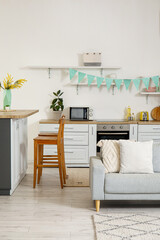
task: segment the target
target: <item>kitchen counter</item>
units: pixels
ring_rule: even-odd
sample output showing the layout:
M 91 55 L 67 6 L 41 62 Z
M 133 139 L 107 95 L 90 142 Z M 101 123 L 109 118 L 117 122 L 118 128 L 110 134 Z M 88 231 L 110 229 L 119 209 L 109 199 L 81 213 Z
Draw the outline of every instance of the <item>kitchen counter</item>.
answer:
M 65 120 L 65 124 L 131 124 L 148 125 L 160 125 L 160 121 L 156 121 L 152 120 L 148 121 L 117 121 L 119 120 L 111 121 L 95 121 L 97 120 L 90 121 L 92 120 L 88 121 L 77 121 Z M 43 119 L 38 122 L 41 124 L 58 124 L 59 122 L 59 121 L 52 119 Z
M 65 120 L 65 124 L 137 124 L 137 121 L 117 121 L 119 120 L 115 121 L 97 121 L 95 120 L 91 121 L 93 120 L 85 121 L 76 121 L 68 120 L 69 119 Z M 59 121 L 52 119 L 43 119 L 38 122 L 41 124 L 58 124 L 59 122 Z
M 28 139 L 27 118 L 28 117 L 38 112 L 40 110 L 16 110 L 4 111 L 0 110 L 0 143 L 1 141 L 0 150 L 0 187 L 0 195 L 11 195 L 25 175 L 26 174 L 27 166 Z
M 0 110 L 0 118 L 4 119 L 5 118 L 13 119 L 16 118 L 16 119 L 25 118 L 34 114 L 40 111 L 38 110 L 10 110 L 8 111 L 4 110 Z

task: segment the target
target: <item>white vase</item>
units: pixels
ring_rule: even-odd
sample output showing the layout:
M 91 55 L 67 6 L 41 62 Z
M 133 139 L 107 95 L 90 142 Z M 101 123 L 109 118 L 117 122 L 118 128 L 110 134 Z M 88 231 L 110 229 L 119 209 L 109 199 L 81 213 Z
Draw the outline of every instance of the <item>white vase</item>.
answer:
M 62 114 L 62 111 L 53 111 L 53 116 L 54 120 L 59 120 Z

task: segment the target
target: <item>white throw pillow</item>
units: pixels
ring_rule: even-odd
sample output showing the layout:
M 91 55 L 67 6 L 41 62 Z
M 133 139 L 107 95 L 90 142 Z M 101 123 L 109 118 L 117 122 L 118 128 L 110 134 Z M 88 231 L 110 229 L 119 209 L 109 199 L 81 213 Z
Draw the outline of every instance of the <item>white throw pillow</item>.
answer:
M 120 152 L 119 141 L 113 140 L 100 140 L 97 144 L 97 146 L 101 147 L 101 152 L 102 160 L 106 170 L 106 172 L 110 173 L 113 172 L 119 172 L 120 166 Z
M 153 173 L 152 154 L 152 149 L 153 141 L 143 142 L 133 142 L 126 140 L 119 140 L 120 148 L 120 173 Z

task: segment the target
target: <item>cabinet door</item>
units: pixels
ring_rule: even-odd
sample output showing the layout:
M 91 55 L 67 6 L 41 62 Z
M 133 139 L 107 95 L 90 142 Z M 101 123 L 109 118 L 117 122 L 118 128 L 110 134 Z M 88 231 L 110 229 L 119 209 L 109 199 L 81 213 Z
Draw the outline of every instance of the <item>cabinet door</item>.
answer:
M 12 119 L 11 122 L 11 194 L 24 176 L 26 172 L 27 166 L 27 140 L 27 119 Z
M 13 191 L 16 187 L 18 184 L 20 180 L 20 168 L 21 170 L 20 161 L 20 150 L 19 133 L 19 120 L 15 119 L 11 121 L 11 191 Z
M 83 163 L 89 163 L 88 154 L 88 146 L 65 146 L 64 150 L 65 152 L 65 160 L 66 164 L 70 164 L 70 163 L 74 164 Z M 57 147 L 53 145 L 45 145 L 44 148 L 44 154 L 47 155 L 56 155 L 57 153 Z
M 19 152 L 20 162 L 21 170 L 20 168 L 21 178 L 25 175 L 27 168 L 27 153 L 28 149 L 27 147 L 28 143 L 27 132 L 27 118 L 23 119 L 19 119 Z
M 92 156 L 96 156 L 96 151 L 97 135 L 97 125 L 95 124 L 89 124 L 89 158 Z
M 130 140 L 134 140 L 137 141 L 137 124 L 130 124 L 130 128 L 129 137 Z

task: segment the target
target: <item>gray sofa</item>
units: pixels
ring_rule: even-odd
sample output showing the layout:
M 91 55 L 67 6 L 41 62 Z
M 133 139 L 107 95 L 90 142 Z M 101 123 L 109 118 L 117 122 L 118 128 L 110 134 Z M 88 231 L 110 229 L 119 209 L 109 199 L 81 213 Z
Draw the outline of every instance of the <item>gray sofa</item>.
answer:
M 100 200 L 160 200 L 160 143 L 153 143 L 153 167 L 154 173 L 150 174 L 132 174 L 110 173 L 105 173 L 105 169 L 103 163 L 99 157 L 90 157 L 90 185 L 92 197 L 92 200 L 95 200 L 96 206 L 96 211 L 99 211 L 100 205 Z

